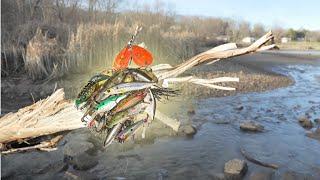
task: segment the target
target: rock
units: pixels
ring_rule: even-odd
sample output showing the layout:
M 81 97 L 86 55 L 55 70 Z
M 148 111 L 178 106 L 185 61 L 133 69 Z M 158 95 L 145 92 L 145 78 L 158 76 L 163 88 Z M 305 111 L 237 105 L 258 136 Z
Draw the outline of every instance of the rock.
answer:
M 237 106 L 235 109 L 239 111 L 240 111 L 244 109 L 244 107 L 240 105 L 241 106 Z
M 183 125 L 185 126 L 181 126 L 179 129 L 179 133 L 180 132 L 184 134 L 190 136 L 194 136 L 192 135 L 196 134 L 197 131 L 195 127 L 191 125 Z
M 98 160 L 94 157 L 87 154 L 84 154 L 80 155 L 73 157 L 69 160 L 68 160 L 71 165 L 73 165 L 74 169 L 79 170 L 86 170 L 90 169 L 94 167 L 98 164 Z
M 162 180 L 168 177 L 169 175 L 168 171 L 165 169 L 160 169 L 157 175 L 157 179 L 160 180 Z
M 231 160 L 226 163 L 225 162 L 224 171 L 225 177 L 228 179 L 239 179 L 244 176 L 247 171 L 248 167 L 246 162 L 243 160 L 238 159 L 235 159 Z
M 83 153 L 88 151 L 94 147 L 94 145 L 92 143 L 84 141 L 76 141 L 78 142 L 71 141 L 66 144 L 63 151 L 64 155 L 73 157 L 76 156 L 83 154 Z
M 301 126 L 306 129 L 311 129 L 313 126 L 313 124 L 311 120 L 306 117 L 300 117 L 302 118 L 298 118 L 300 119 L 298 120 Z
M 87 172 L 81 171 L 70 171 L 72 170 L 65 172 L 64 174 L 64 178 L 74 180 L 97 180 L 99 179 L 95 174 L 85 171 Z
M 320 141 L 320 127 L 318 128 L 313 132 L 309 132 L 305 135 L 309 137 L 317 140 Z
M 320 118 L 316 118 L 315 120 L 314 118 L 314 122 L 318 124 L 320 123 Z
M 252 121 L 244 121 L 246 122 L 242 122 L 240 125 L 240 129 L 244 131 L 260 132 L 262 132 L 264 130 L 264 126 L 261 125 L 256 122 Z
M 249 179 L 250 180 L 268 180 L 273 179 L 274 175 L 275 174 L 271 171 L 267 171 L 269 172 L 254 172 L 250 174 Z
M 193 108 L 189 108 L 191 109 L 188 109 L 187 113 L 190 115 L 194 115 L 195 114 L 195 110 Z
M 230 120 L 226 120 L 221 119 L 213 121 L 213 123 L 218 124 L 229 124 L 230 122 Z

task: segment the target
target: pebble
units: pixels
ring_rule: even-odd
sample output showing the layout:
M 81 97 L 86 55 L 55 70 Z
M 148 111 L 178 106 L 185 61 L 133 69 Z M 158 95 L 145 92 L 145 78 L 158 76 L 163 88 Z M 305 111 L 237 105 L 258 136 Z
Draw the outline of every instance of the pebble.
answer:
M 313 126 L 313 124 L 311 120 L 306 117 L 302 117 L 298 119 L 299 122 L 302 127 L 306 129 L 311 129 Z
M 168 177 L 169 175 L 168 170 L 164 169 L 160 169 L 157 175 L 157 179 L 160 180 L 162 180 Z
M 242 122 L 240 125 L 240 129 L 244 131 L 260 132 L 262 132 L 264 130 L 264 126 L 263 126 L 256 122 L 252 121 L 244 121 L 246 122 Z
M 241 106 L 237 106 L 235 109 L 239 111 L 240 111 L 244 109 L 244 107 L 240 105 Z

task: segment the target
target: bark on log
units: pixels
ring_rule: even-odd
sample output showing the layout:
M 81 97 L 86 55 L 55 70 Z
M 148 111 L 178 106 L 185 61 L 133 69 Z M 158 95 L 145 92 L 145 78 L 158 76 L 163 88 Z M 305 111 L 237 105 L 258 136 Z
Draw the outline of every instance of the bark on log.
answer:
M 6 144 L 6 143 L 18 140 L 32 138 L 52 134 L 63 131 L 76 129 L 84 127 L 84 125 L 81 121 L 82 113 L 76 109 L 71 101 L 65 100 L 63 90 L 59 89 L 49 97 L 34 104 L 21 109 L 15 113 L 10 113 L 4 116 L 0 120 L 0 143 Z M 205 63 L 214 62 L 218 60 L 232 57 L 272 48 L 276 45 L 262 46 L 274 36 L 269 32 L 250 46 L 245 48 L 235 49 L 236 48 L 235 44 L 231 43 L 219 46 L 210 50 L 200 54 L 177 66 L 171 69 L 170 65 L 160 66 L 157 67 L 160 72 L 155 72 L 159 79 L 163 80 L 167 78 L 176 77 L 192 67 Z M 179 122 L 173 119 L 165 118 L 160 118 L 160 120 L 174 129 L 177 130 L 179 126 Z

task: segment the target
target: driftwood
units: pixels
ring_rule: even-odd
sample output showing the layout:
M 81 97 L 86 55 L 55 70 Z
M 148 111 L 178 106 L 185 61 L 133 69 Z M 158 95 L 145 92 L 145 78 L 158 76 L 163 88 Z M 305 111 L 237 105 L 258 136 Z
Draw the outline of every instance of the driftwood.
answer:
M 249 156 L 244 149 L 241 148 L 240 151 L 243 156 L 248 160 L 253 163 L 266 167 L 276 169 L 280 168 L 279 167 L 279 166 L 275 164 L 266 163 L 253 158 L 254 157 Z
M 31 146 L 19 148 L 10 149 L 6 151 L 2 151 L 1 154 L 7 154 L 17 152 L 23 152 L 31 150 L 35 150 L 36 149 L 44 151 L 52 151 L 57 149 L 55 148 L 57 144 L 63 137 L 62 135 L 58 135 L 50 140 L 41 142 L 42 143 L 32 146 Z
M 62 89 L 59 89 L 49 97 L 34 104 L 21 109 L 15 113 L 10 113 L 4 116 L 0 120 L 0 144 L 5 144 L 10 142 L 52 134 L 63 131 L 76 129 L 85 127 L 81 120 L 80 120 L 83 114 L 75 108 L 72 102 L 64 99 L 64 93 Z M 181 64 L 174 67 L 168 64 L 156 65 L 152 67 L 156 75 L 162 83 L 167 79 L 174 78 L 191 68 L 198 65 L 216 62 L 216 61 L 232 57 L 272 48 L 276 45 L 263 46 L 274 36 L 269 32 L 250 46 L 245 48 L 241 48 L 237 49 L 235 43 L 230 43 L 216 47 L 193 57 Z M 191 77 L 187 78 L 187 82 L 193 83 L 209 87 L 210 88 L 233 90 L 233 88 L 217 86 L 211 83 L 220 82 L 237 81 L 238 79 L 225 77 L 225 78 L 207 80 Z M 161 113 L 156 113 L 155 117 L 175 130 L 178 130 L 180 123 L 176 120 L 168 117 Z

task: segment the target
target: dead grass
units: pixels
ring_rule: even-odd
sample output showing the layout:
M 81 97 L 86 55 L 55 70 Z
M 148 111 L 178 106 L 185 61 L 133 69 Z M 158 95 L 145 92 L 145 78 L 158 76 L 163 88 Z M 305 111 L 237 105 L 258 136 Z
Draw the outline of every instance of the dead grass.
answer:
M 293 41 L 292 42 L 279 44 L 279 48 L 282 49 L 301 50 L 320 50 L 320 42 L 309 42 L 305 41 L 301 42 Z
M 25 68 L 29 75 L 33 80 L 48 78 L 50 79 L 58 77 L 70 72 L 81 72 L 90 71 L 93 69 L 102 69 L 110 67 L 114 58 L 117 54 L 126 44 L 134 31 L 135 25 L 128 28 L 126 24 L 122 22 L 117 22 L 114 24 L 109 24 L 105 23 L 101 24 L 79 24 L 74 31 L 69 31 L 67 37 L 67 42 L 58 41 L 59 34 L 53 38 L 48 38 L 48 31 L 43 32 L 39 27 L 35 34 L 26 46 L 26 52 L 24 56 Z M 142 33 L 137 37 L 137 43 L 144 42 L 149 50 L 151 51 L 154 57 L 154 63 L 170 62 L 172 65 L 195 54 L 200 44 L 197 36 L 193 33 L 181 28 L 170 27 L 168 31 L 163 31 L 160 24 L 156 25 L 150 26 L 144 26 Z

